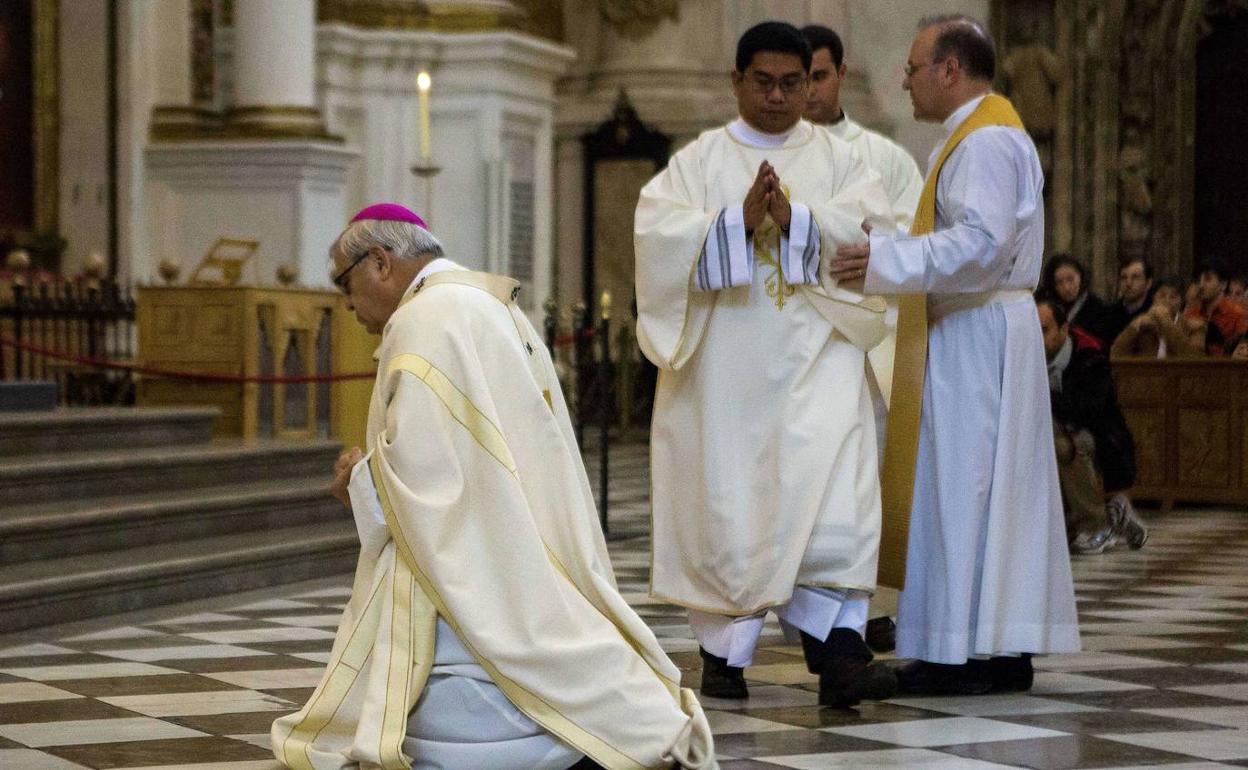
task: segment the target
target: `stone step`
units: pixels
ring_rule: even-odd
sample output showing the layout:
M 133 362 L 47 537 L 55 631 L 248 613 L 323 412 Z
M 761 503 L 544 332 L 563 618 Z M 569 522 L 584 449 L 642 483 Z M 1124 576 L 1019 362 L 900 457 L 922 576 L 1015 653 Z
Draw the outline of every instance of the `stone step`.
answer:
M 181 540 L 334 521 L 350 521 L 350 513 L 327 492 L 328 472 L 318 476 L 181 491 L 164 491 L 85 501 L 82 505 L 68 506 L 63 502 L 6 507 L 0 511 L 0 565 L 123 549 Z
M 112 450 L 123 444 L 130 449 L 167 446 L 183 446 L 208 442 L 211 437 L 213 422 L 220 414 L 216 407 L 166 408 L 95 407 L 91 408 L 63 408 L 50 411 L 32 411 L 0 413 L 0 458 L 97 450 Z
M 13 631 L 252 589 L 278 584 L 350 572 L 358 555 L 358 542 L 352 522 L 342 521 L 189 540 L 111 552 L 0 566 L 0 630 Z
M 341 445 L 331 440 L 308 440 L 296 443 L 276 441 L 253 442 L 219 441 L 197 446 L 148 448 L 144 449 L 20 456 L 0 459 L 0 511 L 10 506 L 63 502 L 69 507 L 82 508 L 87 500 L 124 494 L 132 495 L 165 490 L 184 491 L 275 479 L 304 478 L 328 478 Z

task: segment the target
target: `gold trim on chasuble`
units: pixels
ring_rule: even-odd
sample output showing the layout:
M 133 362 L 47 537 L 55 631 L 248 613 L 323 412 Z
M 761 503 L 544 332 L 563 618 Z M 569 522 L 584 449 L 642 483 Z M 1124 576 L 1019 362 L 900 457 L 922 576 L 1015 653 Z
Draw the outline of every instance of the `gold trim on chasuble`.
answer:
M 580 727 L 551 704 L 501 673 L 496 666 L 479 652 L 462 631 L 461 625 L 451 612 L 435 586 L 421 568 L 404 537 L 385 486 L 379 457 L 375 452 L 368 461 L 388 527 L 401 557 L 409 565 L 416 580 L 443 619 L 452 627 L 461 642 L 509 700 L 536 723 L 552 734 L 611 770 L 647 770 L 646 766 Z M 490 438 L 474 435 L 478 443 L 485 447 Z M 514 468 L 508 470 L 514 475 Z M 471 433 L 472 428 L 465 424 Z
M 431 623 L 426 623 L 424 639 L 417 640 L 417 619 L 434 620 L 433 606 L 417 586 L 407 565 L 397 555 L 391 581 L 392 599 L 389 666 L 383 724 L 379 737 L 378 751 L 384 770 L 405 770 L 411 765 L 400 749 L 406 733 L 407 717 L 416 702 L 416 694 L 422 691 L 432 665 L 434 642 Z M 376 645 L 378 627 L 383 609 L 381 593 L 385 585 L 383 581 L 374 590 L 341 652 L 327 667 L 327 673 L 305 708 L 305 716 L 284 739 L 281 749 L 281 762 L 293 770 L 315 770 L 309 753 L 313 744 L 334 720 Z M 395 674 L 395 666 L 401 666 L 406 675 Z
M 887 420 L 885 455 L 881 476 L 882 525 L 877 583 L 900 589 L 904 586 L 909 525 L 915 476 L 927 350 L 927 319 L 926 294 L 899 294 L 899 303 L 893 388 Z M 927 177 L 909 235 L 918 236 L 931 233 L 935 225 L 937 183 L 944 163 L 965 137 L 978 128 L 997 125 L 1023 129 L 1021 120 L 1009 100 L 996 94 L 988 94 L 950 136 Z

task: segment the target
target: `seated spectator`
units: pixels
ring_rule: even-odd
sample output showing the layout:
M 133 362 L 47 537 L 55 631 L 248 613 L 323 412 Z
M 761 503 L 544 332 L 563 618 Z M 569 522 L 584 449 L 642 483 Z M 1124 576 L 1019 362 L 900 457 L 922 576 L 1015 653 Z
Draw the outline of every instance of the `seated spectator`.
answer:
M 1193 324 L 1190 320 L 1182 319 L 1182 301 L 1180 287 L 1175 279 L 1163 278 L 1157 281 L 1150 308 L 1133 319 L 1122 331 L 1114 342 L 1111 351 L 1111 358 L 1140 358 L 1199 357 L 1204 355 L 1204 322 Z
M 1071 550 L 1076 553 L 1102 553 L 1124 539 L 1132 549 L 1141 548 L 1149 535 L 1124 491 L 1135 482 L 1136 470 L 1133 439 L 1116 399 L 1108 361 L 1098 342 L 1083 330 L 1069 325 L 1059 304 L 1050 300 L 1036 299 L 1048 362 L 1053 426 L 1062 495 Z
M 1154 268 L 1147 259 L 1138 258 L 1125 263 L 1119 270 L 1118 299 L 1106 308 L 1104 324 L 1105 343 L 1112 343 L 1130 323 L 1149 311 L 1154 301 Z
M 1231 278 L 1228 282 L 1227 295 L 1247 311 L 1248 311 L 1248 276 L 1240 275 Z
M 1198 271 L 1197 299 L 1186 308 L 1185 317 L 1207 321 L 1205 351 L 1208 355 L 1216 357 L 1230 356 L 1234 349 L 1233 343 L 1248 332 L 1248 312 L 1237 302 L 1226 295 L 1230 275 L 1224 263 L 1214 257 L 1204 260 Z
M 1106 336 L 1106 316 L 1108 308 L 1102 299 L 1089 289 L 1086 270 L 1082 264 L 1069 254 L 1056 254 L 1049 258 L 1044 267 L 1037 295 L 1055 302 L 1061 306 L 1071 326 L 1079 328 L 1093 336 L 1107 348 L 1114 338 Z

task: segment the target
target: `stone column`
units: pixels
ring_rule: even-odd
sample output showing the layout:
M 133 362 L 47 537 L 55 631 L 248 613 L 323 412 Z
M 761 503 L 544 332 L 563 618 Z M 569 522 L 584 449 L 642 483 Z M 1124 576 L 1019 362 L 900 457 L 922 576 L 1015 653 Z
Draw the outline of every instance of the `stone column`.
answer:
M 169 0 L 150 4 L 151 30 L 155 31 L 150 38 L 153 49 L 153 82 L 154 102 L 151 121 L 153 130 L 158 134 L 178 131 L 199 122 L 198 111 L 192 106 L 191 69 L 191 13 L 190 0 Z
M 324 135 L 324 127 L 316 102 L 315 81 L 316 11 L 315 0 L 236 0 L 234 8 L 234 98 L 228 121 L 232 124 L 266 129 L 265 133 L 307 136 Z

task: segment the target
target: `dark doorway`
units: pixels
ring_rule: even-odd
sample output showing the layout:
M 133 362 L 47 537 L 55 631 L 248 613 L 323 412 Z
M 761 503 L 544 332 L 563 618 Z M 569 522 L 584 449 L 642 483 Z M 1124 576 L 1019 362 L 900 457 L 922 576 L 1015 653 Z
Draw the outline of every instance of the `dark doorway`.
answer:
M 34 224 L 33 63 L 32 8 L 29 1 L 0 3 L 0 231 L 30 231 Z
M 1245 203 L 1248 198 L 1248 54 L 1248 13 L 1240 12 L 1219 18 L 1212 30 L 1197 46 L 1194 243 L 1196 260 L 1215 255 L 1225 260 L 1237 274 L 1248 274 L 1248 215 Z

